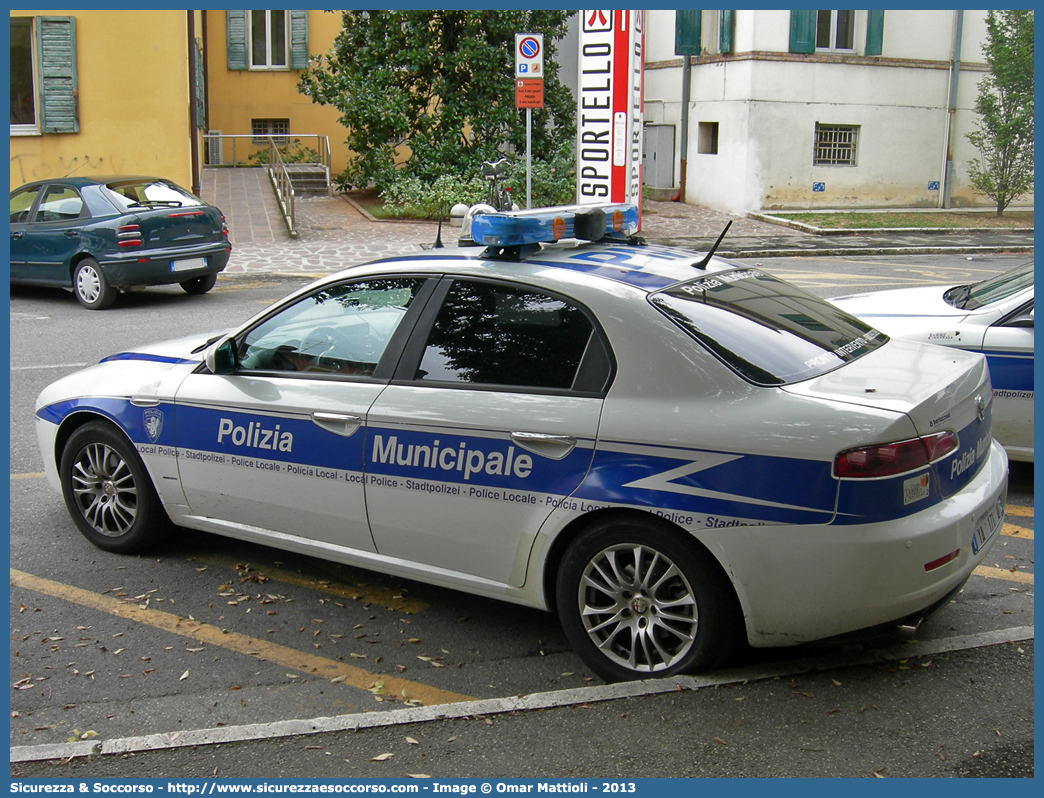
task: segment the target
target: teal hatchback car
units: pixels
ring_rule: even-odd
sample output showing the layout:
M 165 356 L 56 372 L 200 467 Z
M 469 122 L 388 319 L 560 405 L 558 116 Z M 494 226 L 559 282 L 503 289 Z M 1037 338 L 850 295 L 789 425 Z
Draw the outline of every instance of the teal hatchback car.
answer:
M 220 211 L 174 183 L 159 177 L 66 177 L 28 183 L 11 192 L 10 237 L 10 284 L 52 286 L 70 289 L 85 308 L 97 310 L 112 307 L 121 291 L 138 286 L 178 284 L 191 295 L 209 292 L 228 261 L 231 249 L 224 217 Z

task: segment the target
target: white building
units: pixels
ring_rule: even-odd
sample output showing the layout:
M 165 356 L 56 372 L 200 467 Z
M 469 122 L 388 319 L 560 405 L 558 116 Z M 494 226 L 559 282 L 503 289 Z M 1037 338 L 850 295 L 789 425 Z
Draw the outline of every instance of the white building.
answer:
M 782 10 L 677 12 L 645 11 L 645 185 L 681 185 L 683 58 L 679 55 L 698 33 L 701 54 L 690 59 L 691 87 L 688 104 L 685 201 L 732 212 L 779 209 L 990 206 L 990 201 L 973 192 L 968 182 L 968 162 L 978 155 L 965 136 L 977 126 L 974 106 L 978 83 L 986 69 L 982 46 L 986 36 L 985 11 L 914 10 L 862 11 L 790 11 Z

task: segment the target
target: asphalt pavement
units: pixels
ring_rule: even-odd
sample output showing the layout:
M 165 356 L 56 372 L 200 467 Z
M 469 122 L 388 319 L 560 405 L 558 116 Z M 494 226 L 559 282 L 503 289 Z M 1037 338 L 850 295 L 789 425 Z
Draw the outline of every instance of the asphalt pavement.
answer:
M 265 171 L 260 168 L 217 169 L 204 169 L 201 192 L 204 199 L 222 208 L 228 221 L 233 250 L 225 275 L 268 273 L 296 275 L 321 275 L 379 258 L 418 253 L 433 246 L 440 231 L 436 222 L 375 221 L 348 195 L 299 194 L 295 201 L 297 238 L 291 238 L 280 217 Z M 901 230 L 866 233 L 818 235 L 749 216 L 728 214 L 692 204 L 643 201 L 642 235 L 649 243 L 682 246 L 706 252 L 731 220 L 732 226 L 717 252 L 725 257 L 854 256 L 862 255 L 967 253 L 972 254 L 1033 252 L 1033 230 L 996 230 L 941 232 Z M 446 224 L 441 227 L 441 239 L 446 246 L 455 244 L 460 230 Z
M 848 667 L 837 657 L 823 670 L 805 662 L 773 676 L 772 670 L 677 680 L 659 692 L 643 692 L 641 683 L 579 689 L 557 701 L 540 702 L 540 696 L 471 705 L 433 707 L 425 720 L 417 709 L 342 718 L 335 726 L 330 718 L 296 721 L 297 735 L 281 734 L 270 726 L 239 742 L 203 744 L 189 733 L 168 736 L 169 744 L 147 750 L 115 747 L 107 755 L 11 763 L 12 778 L 99 779 L 122 777 L 141 779 L 399 779 L 429 777 L 437 783 L 457 779 L 582 779 L 828 777 L 841 778 L 1032 777 L 1034 748 L 1033 640 L 1012 640 L 964 650 L 918 654 L 916 647 L 874 660 L 858 655 Z

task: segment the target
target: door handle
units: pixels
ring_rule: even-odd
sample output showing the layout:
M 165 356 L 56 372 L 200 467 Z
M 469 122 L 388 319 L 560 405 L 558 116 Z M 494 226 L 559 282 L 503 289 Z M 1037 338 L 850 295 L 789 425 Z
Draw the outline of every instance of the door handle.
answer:
M 21 239 L 24 235 L 24 231 L 18 231 L 10 233 L 12 239 Z
M 511 432 L 511 439 L 515 444 L 526 450 L 543 457 L 554 460 L 560 460 L 566 457 L 575 447 L 577 442 L 576 438 L 572 436 L 525 432 Z
M 67 230 L 62 234 L 67 237 L 74 238 L 79 236 L 79 232 L 74 230 Z
M 319 411 L 311 413 L 312 421 L 319 426 L 328 431 L 344 437 L 350 437 L 358 430 L 362 423 L 362 417 L 352 414 Z

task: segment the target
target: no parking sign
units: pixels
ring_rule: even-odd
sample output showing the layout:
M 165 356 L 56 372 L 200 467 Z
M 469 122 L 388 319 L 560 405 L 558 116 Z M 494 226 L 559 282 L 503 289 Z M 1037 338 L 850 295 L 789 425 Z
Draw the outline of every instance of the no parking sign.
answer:
M 543 34 L 515 33 L 515 60 L 516 66 L 515 79 L 526 79 L 543 78 Z

